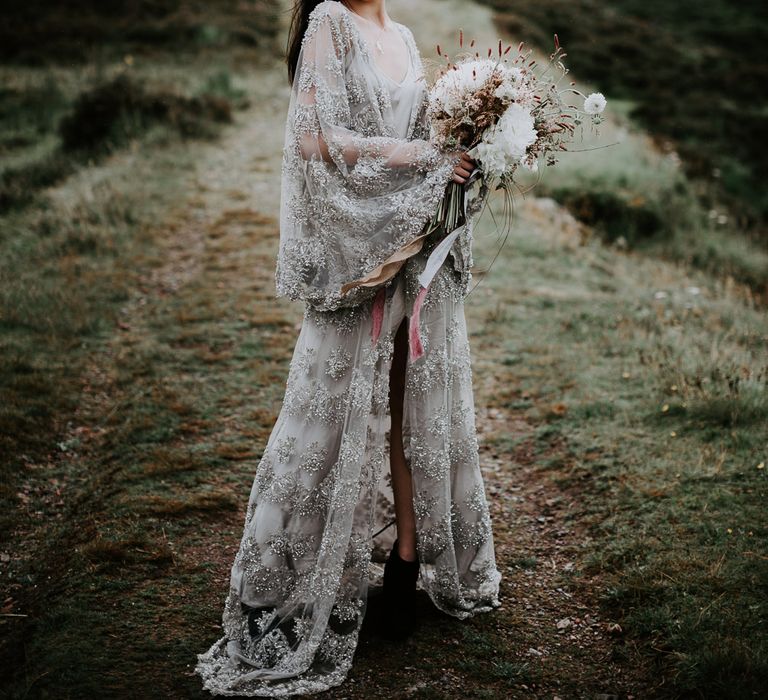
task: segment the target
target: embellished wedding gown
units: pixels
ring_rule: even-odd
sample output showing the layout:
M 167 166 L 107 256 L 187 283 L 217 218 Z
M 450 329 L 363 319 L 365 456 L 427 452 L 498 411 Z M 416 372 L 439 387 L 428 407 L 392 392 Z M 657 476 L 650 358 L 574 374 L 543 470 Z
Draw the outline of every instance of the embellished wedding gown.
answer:
M 420 59 L 410 31 L 399 24 L 409 52 L 409 71 L 399 84 L 379 68 L 351 12 L 337 2 L 323 2 L 313 11 L 305 37 L 286 127 L 280 248 L 277 275 L 278 292 L 306 302 L 303 322 L 290 367 L 283 406 L 257 469 L 223 614 L 224 636 L 198 657 L 196 669 L 208 690 L 217 695 L 276 696 L 320 692 L 343 682 L 351 666 L 365 610 L 368 586 L 382 571 L 371 559 L 383 560 L 394 538 L 392 495 L 389 473 L 389 379 L 395 332 L 412 307 L 430 245 L 408 258 L 393 278 L 378 288 L 359 287 L 344 297 L 337 289 L 379 265 L 418 235 L 438 203 L 456 161 L 431 147 L 424 121 L 425 87 Z M 430 286 L 419 320 L 425 355 L 407 363 L 404 405 L 404 451 L 412 472 L 421 586 L 440 610 L 461 619 L 498 606 L 499 573 L 496 568 L 490 519 L 478 459 L 469 352 L 463 306 L 469 280 L 471 230 L 468 226 Z M 378 318 L 373 314 L 376 294 L 381 305 Z

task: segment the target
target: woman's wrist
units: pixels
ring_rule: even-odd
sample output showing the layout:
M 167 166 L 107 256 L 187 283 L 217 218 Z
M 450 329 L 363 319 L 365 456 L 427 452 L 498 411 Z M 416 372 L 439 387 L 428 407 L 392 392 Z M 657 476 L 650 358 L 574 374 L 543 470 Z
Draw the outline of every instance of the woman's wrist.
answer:
M 460 162 L 461 158 L 460 153 L 448 151 L 442 148 L 434 141 L 429 141 L 413 142 L 420 143 L 419 155 L 416 161 L 417 168 L 424 171 L 434 169 L 443 164 L 450 162 L 451 166 L 454 167 Z

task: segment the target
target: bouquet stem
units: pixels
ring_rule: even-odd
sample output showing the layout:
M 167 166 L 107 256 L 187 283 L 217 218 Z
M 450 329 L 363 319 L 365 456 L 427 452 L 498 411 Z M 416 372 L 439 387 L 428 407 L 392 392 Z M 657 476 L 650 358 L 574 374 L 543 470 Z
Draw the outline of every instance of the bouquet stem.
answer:
M 463 184 L 451 181 L 447 186 L 443 197 L 429 224 L 430 233 L 439 232 L 439 237 L 442 238 L 466 222 L 465 213 L 465 188 Z

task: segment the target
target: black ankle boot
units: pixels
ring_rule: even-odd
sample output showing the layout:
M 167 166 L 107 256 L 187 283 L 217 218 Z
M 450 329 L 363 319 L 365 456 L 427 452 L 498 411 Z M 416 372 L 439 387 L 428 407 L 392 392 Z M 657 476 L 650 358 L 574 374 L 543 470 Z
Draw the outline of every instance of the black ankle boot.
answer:
M 396 540 L 385 564 L 383 580 L 383 595 L 384 611 L 383 630 L 384 636 L 393 639 L 401 639 L 407 636 L 413 631 L 416 596 L 416 586 L 420 567 L 418 558 L 414 561 L 406 561 L 399 556 L 398 547 L 398 541 Z

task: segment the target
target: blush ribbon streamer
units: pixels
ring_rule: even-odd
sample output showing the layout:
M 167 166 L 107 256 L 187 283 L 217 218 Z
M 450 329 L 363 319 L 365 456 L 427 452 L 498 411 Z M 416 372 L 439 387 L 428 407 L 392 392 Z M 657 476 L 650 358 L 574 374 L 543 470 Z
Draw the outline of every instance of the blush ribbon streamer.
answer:
M 374 300 L 372 314 L 372 328 L 371 330 L 372 344 L 375 345 L 380 335 L 383 321 L 383 314 L 386 295 L 386 287 L 382 286 L 377 293 Z
M 422 272 L 418 277 L 420 289 L 415 299 L 409 322 L 409 344 L 411 360 L 415 360 L 425 355 L 420 330 L 420 312 L 429 287 L 436 274 L 446 259 L 455 240 L 467 226 L 463 225 L 455 229 L 436 246 L 431 253 Z

